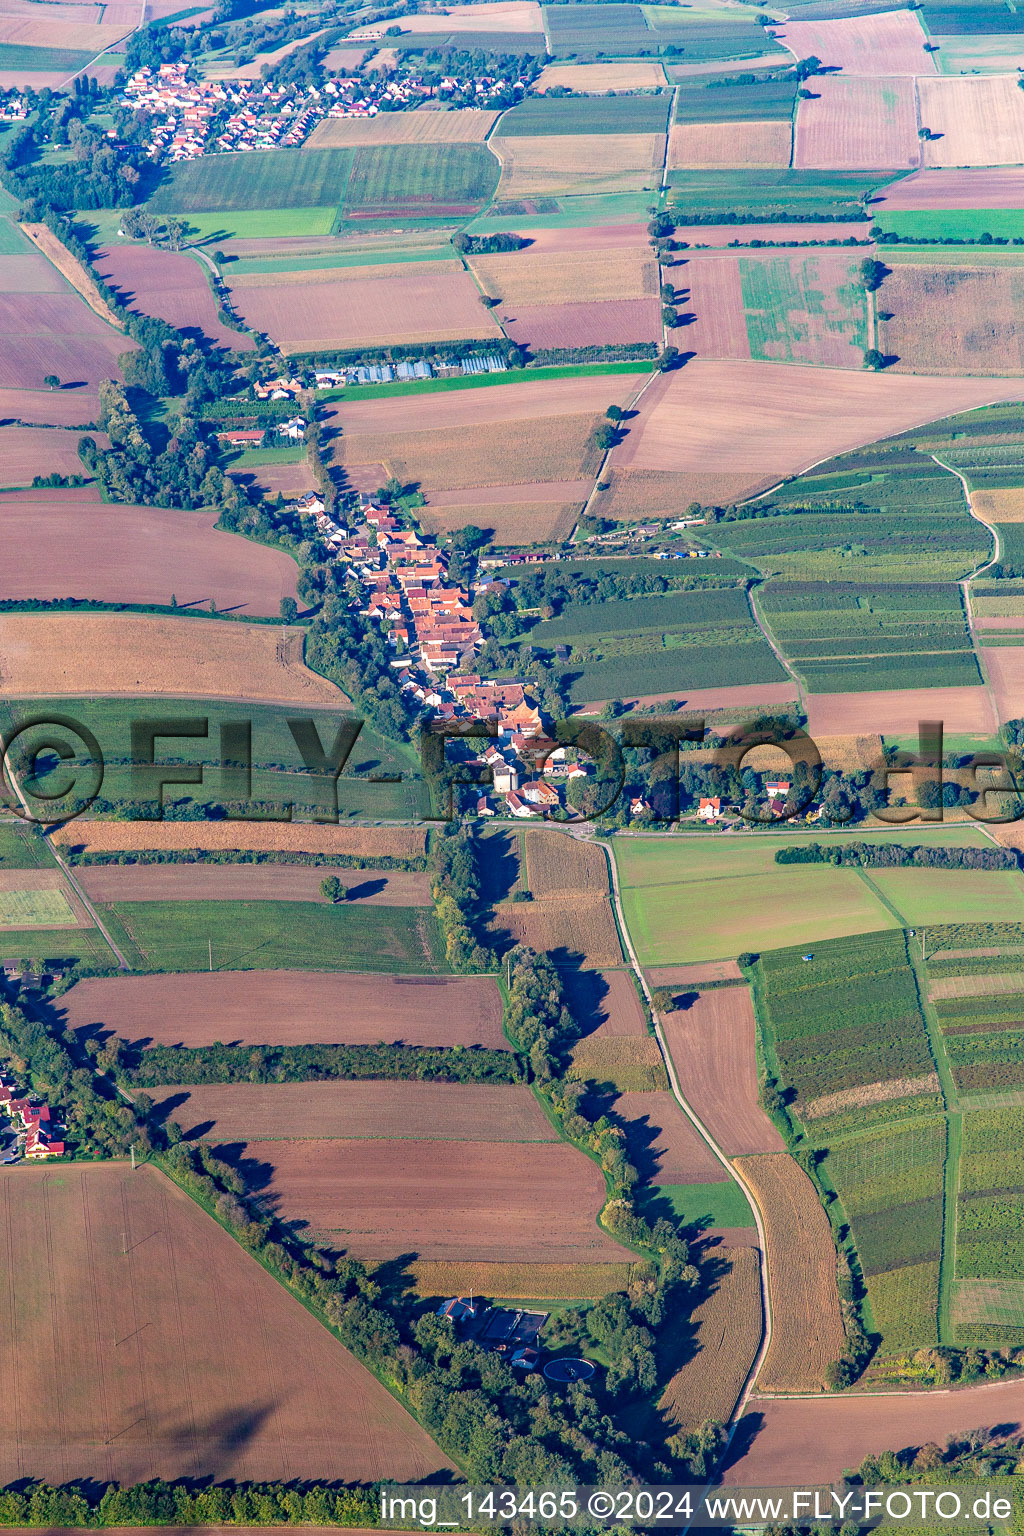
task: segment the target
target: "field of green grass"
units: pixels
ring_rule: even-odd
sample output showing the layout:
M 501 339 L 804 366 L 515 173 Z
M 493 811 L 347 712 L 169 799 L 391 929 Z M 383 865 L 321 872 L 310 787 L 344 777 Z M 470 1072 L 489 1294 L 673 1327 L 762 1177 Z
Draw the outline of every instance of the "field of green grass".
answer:
M 791 76 L 759 77 L 750 83 L 735 83 L 732 76 L 714 77 L 707 81 L 692 77 L 684 77 L 677 88 L 674 121 L 684 123 L 742 121 L 759 121 L 789 118 L 793 112 L 797 89 L 795 79 Z
M 662 133 L 666 132 L 671 93 L 658 95 L 638 96 L 605 96 L 577 98 L 529 97 L 501 117 L 497 130 L 502 137 L 610 133 Z
M 219 240 L 326 236 L 331 233 L 336 217 L 336 209 L 332 206 L 315 207 L 273 208 L 258 210 L 239 209 L 202 214 L 189 213 L 186 220 L 196 239 L 214 247 Z
M 21 71 L 58 72 L 65 71 L 70 75 L 84 68 L 95 55 L 89 52 L 55 47 L 41 47 L 12 43 L 0 44 L 0 71 Z
M 955 871 L 932 869 L 872 869 L 870 875 L 871 881 L 900 913 L 906 926 L 915 926 L 961 922 L 995 922 L 1024 923 L 1024 880 L 1016 872 L 967 870 Z
M 61 963 L 64 968 L 75 962 L 92 967 L 117 969 L 117 961 L 97 928 L 65 927 L 58 929 L 49 928 L 25 929 L 0 933 L 0 959 L 12 961 L 29 960 Z
M 867 234 L 867 223 L 860 224 L 861 202 L 878 182 L 869 173 L 859 172 L 800 170 L 681 170 L 669 173 L 667 202 L 681 223 L 691 220 L 694 216 L 747 222 L 751 219 L 780 220 L 790 213 L 826 219 L 855 217 L 850 226 L 850 234 Z
M 337 253 L 313 256 L 309 255 L 237 258 L 224 265 L 225 276 L 279 272 L 327 270 L 356 267 L 414 263 L 422 261 L 452 260 L 454 254 L 451 244 L 439 245 L 435 247 L 422 247 L 414 250 L 404 249 L 361 249 L 357 251 L 339 249 Z
M 847 258 L 843 279 L 836 284 L 831 275 L 832 261 L 826 268 L 820 258 L 812 254 L 798 260 L 788 257 L 762 259 L 740 258 L 738 265 L 751 357 L 758 360 L 834 364 L 841 359 L 835 348 L 837 337 L 851 350 L 849 362 L 858 361 L 869 340 L 866 294 L 858 278 L 856 257 Z
M 137 700 L 112 698 L 67 700 L 66 711 L 91 729 L 99 741 L 106 762 L 101 797 L 110 801 L 136 801 L 131 775 L 131 721 L 144 718 L 177 719 L 195 717 L 207 721 L 207 738 L 158 737 L 156 759 L 167 764 L 204 764 L 204 784 L 168 786 L 164 803 L 216 802 L 225 797 L 220 769 L 220 730 L 225 722 L 242 719 L 251 722 L 252 798 L 255 802 L 310 804 L 316 795 L 286 720 L 292 715 L 315 719 L 321 740 L 330 747 L 341 717 L 332 711 L 184 699 Z M 358 815 L 376 819 L 407 818 L 417 812 L 419 763 L 414 750 L 386 741 L 364 725 L 338 783 L 339 812 L 344 818 Z M 43 708 L 35 700 L 7 702 L 0 713 L 0 726 L 30 718 Z M 406 775 L 397 783 L 372 782 L 371 775 Z
M 739 1185 L 730 1178 L 717 1183 L 698 1185 L 660 1185 L 652 1187 L 644 1202 L 644 1213 L 651 1221 L 664 1214 L 685 1225 L 699 1224 L 704 1227 L 738 1228 L 753 1227 L 755 1223 L 751 1207 Z
M 9 823 L 0 823 L 0 867 L 5 869 L 20 868 L 47 867 L 51 862 L 40 834 L 13 821 Z
M 69 927 L 77 925 L 76 917 L 63 891 L 56 889 L 36 890 L 0 890 L 0 928 L 15 928 L 25 926 L 45 928 Z
M 878 212 L 874 221 L 881 231 L 899 235 L 902 240 L 977 240 L 985 234 L 1008 239 L 1024 239 L 1024 211 L 1010 208 L 982 209 L 922 209 L 910 211 Z M 969 263 L 970 253 L 962 258 Z
M 432 910 L 264 901 L 200 901 L 192 903 L 155 901 L 104 905 L 100 912 L 114 939 L 135 966 L 157 971 L 187 971 L 207 968 L 212 947 L 212 965 L 217 970 L 286 969 L 431 973 L 447 971 L 441 935 Z

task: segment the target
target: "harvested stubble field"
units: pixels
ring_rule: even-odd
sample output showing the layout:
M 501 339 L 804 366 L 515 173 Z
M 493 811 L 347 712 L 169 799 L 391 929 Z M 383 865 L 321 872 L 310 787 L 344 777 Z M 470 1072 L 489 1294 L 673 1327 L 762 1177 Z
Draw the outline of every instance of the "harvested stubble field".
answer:
M 525 944 L 537 951 L 553 952 L 555 963 L 581 965 L 587 969 L 621 964 L 621 950 L 608 897 L 579 895 L 572 897 L 569 905 L 562 896 L 525 903 L 507 903 L 495 907 L 492 928 L 515 943 Z
M 244 457 L 228 467 L 227 472 L 231 478 L 241 484 L 248 486 L 258 485 L 266 497 L 273 498 L 279 493 L 290 499 L 316 489 L 317 483 L 310 467 L 308 459 L 304 457 L 295 462 L 271 462 L 260 464 L 249 464 Z
M 760 122 L 677 123 L 670 129 L 669 152 L 669 169 L 785 168 L 790 165 L 792 149 L 792 123 L 787 120 L 769 120 Z
M 748 1487 L 776 1485 L 807 1487 L 841 1478 L 844 1469 L 859 1466 L 866 1456 L 897 1448 L 919 1447 L 930 1442 L 945 1444 L 951 1436 L 962 1435 L 980 1424 L 1020 1423 L 1024 1395 L 1019 1379 L 952 1391 L 845 1395 L 805 1401 L 753 1397 L 749 1421 L 741 1422 L 734 1455 L 722 1478 L 730 1486 Z
M 54 472 L 69 476 L 84 473 L 84 467 L 76 451 L 80 433 L 40 427 L 0 426 L 0 476 L 5 484 L 13 486 L 29 486 L 36 475 L 46 476 Z M 12 498 L 4 497 L 0 503 L 0 511 L 12 505 Z M 36 491 L 33 496 L 34 501 L 45 500 L 46 491 Z M 54 558 L 53 544 L 46 540 L 48 560 Z M 103 434 L 94 434 L 102 447 L 108 442 Z M 98 491 L 92 490 L 86 493 L 89 499 L 98 499 Z M 53 501 L 58 502 L 64 499 L 56 496 Z
M 798 472 L 829 454 L 845 452 L 945 415 L 1021 394 L 1019 379 L 966 379 L 866 373 L 829 369 L 800 369 L 770 362 L 697 360 L 678 372 L 667 374 L 644 394 L 624 443 L 612 452 L 615 466 L 645 470 L 706 472 L 712 464 L 718 473 L 745 474 L 751 492 Z M 839 720 L 826 734 L 877 727 Z
M 430 142 L 484 142 L 498 115 L 496 111 L 465 109 L 446 111 L 381 113 L 372 118 L 328 118 L 319 123 L 306 144 L 312 148 L 331 148 L 367 145 L 402 144 Z M 418 16 L 417 24 L 427 19 Z
M 357 1257 L 384 1258 L 413 1253 L 423 1259 L 500 1261 L 574 1263 L 627 1261 L 632 1257 L 597 1225 L 595 1218 L 605 1202 L 604 1178 L 594 1162 L 565 1143 L 460 1142 L 457 1157 L 447 1141 L 336 1140 L 329 1142 L 259 1142 L 243 1148 L 239 1165 L 281 1220 L 307 1222 L 311 1233 L 327 1233 Z
M 101 319 L 123 333 L 126 328 L 104 299 L 93 276 L 80 259 L 74 255 L 45 223 L 23 222 L 19 227 L 74 290 L 81 296 L 92 311 Z
M 22 1168 L 0 1172 L 0 1216 L 6 1253 L 27 1252 L 41 1231 L 50 1235 L 51 1257 L 41 1266 L 11 1265 L 0 1322 L 0 1354 L 8 1381 L 18 1381 L 0 1437 L 0 1475 L 5 1483 L 35 1477 L 51 1483 L 90 1479 L 134 1484 L 155 1477 L 253 1480 L 422 1478 L 451 1465 L 404 1409 L 314 1318 L 179 1189 L 148 1165 L 132 1173 L 125 1162 L 90 1167 Z
M 102 379 L 118 376 L 117 357 L 136 348 L 136 344 L 93 314 L 77 295 L 65 290 L 58 293 L 0 295 L 0 387 L 16 390 L 41 388 L 45 376 L 53 372 L 63 380 L 96 387 Z M 26 416 L 21 410 L 10 413 L 18 418 Z
M 466 505 L 429 506 L 419 513 L 418 520 L 426 531 L 436 534 L 446 534 L 469 525 L 480 527 L 489 532 L 491 542 L 497 545 L 516 546 L 567 539 L 583 507 L 583 500 L 568 503 L 548 502 L 474 503 Z
M 0 386 L 0 419 L 39 425 L 78 428 L 89 426 L 99 419 L 99 399 L 95 389 L 81 388 L 51 390 L 43 387 L 41 375 L 30 388 Z M 121 351 L 126 349 L 122 342 Z
M 494 136 L 488 143 L 502 164 L 497 197 L 510 200 L 540 196 L 607 194 L 638 191 L 658 186 L 665 152 L 664 134 L 572 134 L 505 138 Z
M 762 1319 L 759 1254 L 752 1248 L 731 1248 L 725 1261 L 728 1267 L 713 1283 L 712 1291 L 697 1304 L 691 1315 L 693 1355 L 675 1372 L 657 1405 L 676 1434 L 694 1431 L 709 1420 L 725 1423 L 730 1419 L 760 1343 Z
M 764 1224 L 774 1327 L 771 1343 L 758 1377 L 759 1389 L 770 1392 L 811 1392 L 824 1390 L 826 1369 L 846 1347 L 836 1280 L 836 1256 L 830 1225 L 810 1179 L 787 1153 L 738 1158 L 735 1165 L 754 1193 Z
M 0 16 L 0 44 L 45 49 L 55 48 L 97 54 L 121 40 L 132 24 L 120 26 L 65 20 L 61 13 L 64 8 L 47 13 L 41 6 L 32 18 L 11 16 L 7 14 Z
M 646 225 L 633 223 L 611 223 L 572 227 L 530 228 L 523 238 L 530 238 L 529 252 L 535 255 L 546 253 L 572 254 L 596 250 L 631 248 L 643 243 L 646 232 Z
M 884 282 L 884 307 L 894 318 L 879 323 L 879 345 L 898 359 L 896 368 L 953 374 L 1006 374 L 1024 372 L 1024 328 L 1018 318 L 1024 297 L 1024 265 L 991 267 L 971 266 L 968 258 L 958 266 L 896 265 Z
M 745 245 L 757 240 L 779 244 L 800 244 L 812 241 L 827 241 L 855 239 L 866 242 L 868 225 L 851 222 L 781 223 L 698 225 L 677 224 L 675 234 L 676 241 L 685 241 L 690 248 L 705 246 L 711 248 L 726 247 L 736 242 Z
M 674 1011 L 663 1021 L 662 1032 L 683 1093 L 689 1102 L 700 1106 L 700 1117 L 717 1144 L 728 1154 L 774 1153 L 783 1149 L 784 1141 L 759 1104 L 754 1016 L 748 988 L 740 986 L 703 992 L 687 1009 Z
M 737 499 L 749 482 L 744 475 L 696 474 L 676 474 L 669 472 L 617 469 L 605 472 L 611 483 L 610 493 L 600 493 L 594 508 L 601 516 L 629 521 L 644 516 L 676 514 L 679 508 L 695 500 L 702 505 L 724 505 Z
M 541 9 L 535 0 L 481 0 L 481 3 L 450 5 L 438 14 L 416 14 L 414 24 L 409 28 L 419 34 L 433 31 L 444 32 L 509 32 L 532 33 L 544 30 Z M 372 32 L 378 30 L 375 25 L 364 29 Z M 359 29 L 349 35 L 358 39 Z
M 348 702 L 340 690 L 308 669 L 302 660 L 305 631 L 181 617 L 6 613 L 0 617 L 0 696 L 13 697 L 95 694 L 191 695 L 344 706 Z
M 843 731 L 879 731 L 887 735 L 911 735 L 916 733 L 919 719 L 943 719 L 947 732 L 988 735 L 998 727 L 991 693 L 986 687 L 952 687 L 846 693 L 807 694 L 808 732 L 816 738 Z
M 305 352 L 364 343 L 417 345 L 447 340 L 479 339 L 502 334 L 495 320 L 484 307 L 471 277 L 457 263 L 423 263 L 390 266 L 385 277 L 352 278 L 351 272 L 327 270 L 309 274 L 286 273 L 238 279 L 232 289 L 235 305 L 248 326 L 271 337 L 284 352 Z
M 665 84 L 665 75 L 661 65 L 652 61 L 638 59 L 586 64 L 546 64 L 534 84 L 533 90 L 543 93 L 551 89 L 565 87 L 580 94 L 662 89 Z
M 1000 722 L 1024 717 L 1024 649 L 1012 646 L 982 648 L 980 654 L 990 682 L 991 691 Z
M 601 972 L 579 970 L 563 973 L 562 982 L 570 1010 L 583 1035 L 590 1040 L 596 1037 L 638 1037 L 646 1034 L 646 1018 L 630 973 L 610 970 Z
M 492 1298 L 561 1299 L 595 1299 L 610 1292 L 626 1289 L 631 1267 L 626 1263 L 601 1263 L 573 1264 L 496 1262 L 422 1261 L 409 1266 L 416 1292 L 422 1296 L 474 1295 Z
M 900 169 L 919 166 L 921 157 L 914 80 L 905 77 L 877 78 L 822 75 L 816 78 L 812 97 L 798 102 L 793 165 L 799 168 L 869 170 L 885 167 Z
M 750 346 L 740 273 L 740 262 L 733 254 L 688 260 L 684 266 L 678 266 L 673 273 L 685 329 L 680 332 L 685 342 L 685 348 L 700 357 L 746 359 L 750 358 Z
M 527 375 L 519 381 L 482 388 L 376 400 L 359 400 L 358 394 L 325 410 L 324 419 L 328 425 L 340 426 L 346 435 L 443 430 L 456 437 L 465 429 L 488 423 L 501 424 L 515 418 L 526 420 L 586 413 L 590 415 L 601 414 L 610 402 L 625 406 L 646 381 L 641 364 L 636 373 L 534 380 Z M 549 478 L 538 473 L 530 478 L 538 482 Z
M 217 1143 L 312 1140 L 472 1141 L 479 1143 L 559 1143 L 559 1135 L 527 1086 L 368 1080 L 354 1081 L 170 1085 L 152 1091 L 162 1113 L 174 1119 L 191 1140 L 199 1136 Z
M 875 15 L 805 21 L 788 20 L 778 34 L 779 39 L 798 59 L 814 55 L 828 66 L 842 69 L 845 75 L 912 76 L 935 76 L 934 56 L 925 51 L 926 36 L 917 16 L 912 12 L 895 10 Z
M 62 1005 L 67 1027 L 83 1031 L 99 1025 L 126 1040 L 160 1046 L 224 1044 L 263 1045 L 403 1043 L 414 1046 L 480 1045 L 490 1049 L 507 1049 L 498 985 L 490 978 L 407 977 L 366 973 L 308 973 L 297 986 L 294 971 L 252 971 L 242 987 L 234 974 L 217 972 L 86 979 L 71 989 Z
M 1024 487 L 1010 487 L 991 490 L 973 490 L 970 495 L 971 510 L 984 521 L 996 523 L 1017 523 L 1024 522 Z M 980 599 L 974 599 L 975 611 L 986 611 L 978 606 Z
M 649 247 L 637 246 L 631 248 L 584 250 L 571 254 L 526 251 L 505 255 L 474 257 L 469 261 L 484 292 L 512 307 L 636 299 L 657 296 L 659 292 L 658 268 L 651 256 Z
M 283 597 L 296 595 L 297 565 L 288 554 L 215 528 L 218 514 L 119 504 L 83 504 L 57 492 L 37 490 L 25 495 L 0 497 L 0 538 L 8 555 L 0 568 L 0 599 L 57 599 L 71 597 L 118 603 L 194 604 L 215 602 L 219 609 L 276 617 Z M 32 437 L 23 450 L 33 456 L 34 474 L 60 470 L 60 454 L 66 434 L 35 429 L 13 428 L 0 431 L 0 453 L 8 432 Z M 52 439 L 56 458 L 44 470 L 38 460 Z
M 64 291 L 64 286 L 58 273 L 42 256 L 36 253 L 0 255 L 0 279 L 5 293 L 58 293 Z
M 924 164 L 933 167 L 1020 165 L 1024 160 L 1024 94 L 1017 88 L 1017 75 L 980 77 L 920 79 L 919 88 L 921 121 L 935 136 L 923 143 Z
M 648 968 L 645 974 L 648 982 L 653 987 L 667 986 L 676 989 L 698 987 L 713 982 L 742 980 L 742 974 L 736 960 L 719 960 L 697 964 Z
M 384 856 L 407 859 L 423 857 L 425 849 L 425 831 L 412 828 L 347 827 L 324 824 L 225 821 L 200 823 L 163 821 L 131 822 L 79 819 L 56 828 L 52 834 L 54 842 L 90 853 L 153 850 L 236 850 L 360 856 Z
M 490 483 L 526 483 L 538 479 L 567 479 L 595 473 L 601 456 L 590 441 L 596 419 L 590 413 L 529 419 L 518 418 L 504 423 L 466 427 L 450 437 L 449 429 L 371 434 L 346 434 L 332 444 L 335 462 L 346 466 L 383 463 L 389 473 L 405 483 L 413 481 L 427 490 L 463 490 Z M 529 454 L 524 453 L 524 442 L 530 444 Z
M 185 900 L 219 900 L 326 901 L 319 890 L 325 873 L 321 867 L 280 864 L 195 865 L 167 864 L 87 867 L 78 872 L 78 878 L 90 899 L 101 902 Z M 355 902 L 394 907 L 430 906 L 430 883 L 426 872 L 346 870 L 342 872 L 348 892 L 346 903 Z
M 654 1185 L 684 1185 L 723 1182 L 728 1179 L 727 1171 L 685 1115 L 669 1091 L 623 1092 L 617 1097 L 614 1107 L 615 1114 L 627 1122 L 627 1135 L 633 1161 Z
M 570 1078 L 580 1081 L 591 1080 L 612 1085 L 619 1093 L 634 1093 L 645 1096 L 653 1092 L 667 1092 L 669 1084 L 660 1050 L 656 1040 L 646 1034 L 642 1036 L 595 1035 L 584 1038 L 571 1050 Z
M 549 832 L 535 829 L 525 832 L 525 844 L 528 887 L 536 898 L 559 898 L 572 901 L 582 894 L 587 897 L 608 896 L 608 874 L 605 854 L 599 846 L 584 843 L 559 832 Z
M 207 278 L 198 261 L 183 253 L 160 249 L 149 245 L 128 244 L 102 247 L 97 253 L 95 263 L 97 272 L 107 285 L 120 293 L 123 302 L 133 311 L 163 319 L 176 328 L 199 334 L 215 345 L 231 350 L 250 350 L 254 344 L 251 335 L 228 328 L 218 319 L 215 301 Z
M 897 181 L 877 194 L 887 213 L 900 211 L 1001 208 L 1019 210 L 1024 202 L 1024 169 L 979 167 L 970 169 L 921 170 Z
M 661 305 L 659 298 L 640 299 L 527 307 L 516 304 L 514 316 L 508 309 L 501 314 L 504 327 L 511 339 L 536 350 L 596 346 L 660 341 L 662 333 Z

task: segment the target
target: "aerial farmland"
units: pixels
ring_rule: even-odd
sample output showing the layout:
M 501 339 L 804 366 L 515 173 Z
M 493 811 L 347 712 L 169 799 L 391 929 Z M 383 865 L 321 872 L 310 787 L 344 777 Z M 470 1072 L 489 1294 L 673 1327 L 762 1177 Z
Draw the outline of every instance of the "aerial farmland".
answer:
M 492 0 L 104 5 L 0 0 L 0 1230 L 6 1255 L 0 1354 L 10 1405 L 0 1432 L 0 1507 L 7 1527 L 384 1528 L 379 1488 L 774 1487 L 1019 1484 L 1024 1463 L 1024 756 L 1024 31 L 1014 7 L 973 0 L 666 3 Z

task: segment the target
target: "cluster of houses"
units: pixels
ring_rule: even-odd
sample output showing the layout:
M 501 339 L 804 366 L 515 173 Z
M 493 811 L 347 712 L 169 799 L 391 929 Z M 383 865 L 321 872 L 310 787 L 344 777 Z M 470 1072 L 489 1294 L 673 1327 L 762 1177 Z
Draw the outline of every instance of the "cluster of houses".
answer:
M 276 440 L 298 444 L 304 441 L 307 428 L 306 418 L 296 416 L 266 428 L 227 429 L 216 433 L 217 440 L 227 447 L 235 449 L 252 449 L 270 445 Z
M 764 788 L 768 812 L 773 817 L 782 819 L 791 787 L 790 781 L 768 781 Z M 725 825 L 725 818 L 730 814 L 729 807 L 724 805 L 720 797 L 700 797 L 696 814 L 698 820 L 710 825 Z M 814 810 L 807 812 L 804 819 L 809 822 L 818 822 L 824 813 L 820 806 Z
M 374 116 L 382 100 L 402 107 L 415 97 L 429 94 L 429 88 L 339 75 L 305 91 L 266 82 L 224 78 L 191 78 L 195 71 L 189 63 L 176 62 L 138 69 L 122 87 L 120 99 L 129 109 L 147 114 L 153 124 L 147 150 L 151 160 L 171 162 L 198 158 L 205 154 L 301 146 L 317 123 L 326 117 Z
M 34 1105 L 30 1097 L 17 1090 L 4 1073 L 0 1073 L 0 1105 L 10 1118 L 16 1130 L 16 1142 L 14 1147 L 5 1150 L 0 1156 L 0 1163 L 15 1162 L 20 1155 L 34 1159 L 65 1155 L 65 1142 L 57 1137 L 57 1127 L 47 1104 Z

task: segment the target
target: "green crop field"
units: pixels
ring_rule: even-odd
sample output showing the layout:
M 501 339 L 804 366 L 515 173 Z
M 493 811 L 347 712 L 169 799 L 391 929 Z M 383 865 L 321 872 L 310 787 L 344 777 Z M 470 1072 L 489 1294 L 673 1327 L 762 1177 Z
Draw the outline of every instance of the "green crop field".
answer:
M 493 194 L 501 170 L 496 157 L 484 144 L 460 143 L 410 143 L 357 148 L 343 195 L 336 200 L 348 211 L 378 207 L 400 211 L 401 204 L 446 207 L 485 203 Z M 300 151 L 304 154 L 350 154 L 348 150 Z
M 190 213 L 187 222 L 197 239 L 207 242 L 236 239 L 311 237 L 330 235 L 335 222 L 338 210 L 331 206 L 320 207 L 276 208 L 254 211 L 237 210 L 205 214 Z
M 750 871 L 726 862 L 716 874 L 714 865 L 704 878 L 682 877 L 674 880 L 668 861 L 679 845 L 669 844 L 663 855 L 660 844 L 630 838 L 628 850 L 615 844 L 626 923 L 642 964 L 650 966 L 733 957 L 744 951 L 754 952 L 896 927 L 896 921 L 854 870 L 809 865 L 767 866 L 753 879 Z M 685 871 L 688 857 L 679 846 L 680 870 Z
M 750 75 L 742 82 L 731 76 L 706 81 L 691 77 L 683 77 L 677 89 L 674 121 L 682 123 L 782 120 L 791 117 L 796 99 L 796 80 L 792 77 L 757 77 Z
M 544 19 L 551 54 L 557 58 L 601 54 L 608 56 L 641 56 L 658 52 L 658 38 L 649 28 L 639 5 L 617 3 L 585 4 L 544 6 Z
M 819 1174 L 824 1187 L 836 1190 L 851 1229 L 875 1327 L 883 1334 L 882 1353 L 938 1342 L 939 1263 L 943 1245 L 943 1183 L 947 1136 L 941 1093 L 922 1084 L 934 1079 L 935 1066 L 904 933 L 874 933 L 761 955 L 762 1017 L 766 1060 L 782 1086 L 794 1091 L 794 1110 L 813 1140 L 828 1149 Z
M 411 908 L 329 906 L 315 902 L 225 901 L 119 903 L 101 907 L 103 919 L 116 942 L 136 966 L 159 971 L 186 971 L 206 968 L 211 953 L 215 970 L 287 969 L 308 970 L 353 970 L 425 973 L 447 971 L 440 931 L 432 912 Z
M 235 258 L 225 267 L 225 275 L 229 276 L 276 272 L 311 271 L 358 267 L 414 263 L 425 261 L 451 260 L 454 254 L 450 244 L 413 249 L 395 249 L 346 251 L 342 250 L 335 254 L 313 256 L 309 255 Z
M 220 729 L 227 721 L 243 719 L 251 725 L 252 800 L 269 804 L 310 804 L 323 789 L 309 784 L 309 776 L 286 721 L 291 715 L 314 719 L 321 740 L 330 747 L 342 716 L 335 711 L 248 704 L 244 706 L 209 700 L 167 699 L 125 699 L 68 699 L 62 706 L 96 735 L 106 762 L 101 797 L 110 802 L 137 801 L 131 778 L 131 721 L 155 717 L 170 721 L 169 734 L 158 737 L 155 756 L 160 763 L 203 765 L 203 785 L 168 785 L 164 803 L 188 808 L 226 799 L 220 768 Z M 338 806 L 342 817 L 365 816 L 374 819 L 408 818 L 418 810 L 418 759 L 414 750 L 386 741 L 364 724 L 338 783 Z M 37 701 L 21 700 L 5 704 L 0 725 L 29 719 L 43 710 Z M 195 717 L 207 723 L 207 737 L 174 738 L 173 721 Z M 398 783 L 372 782 L 373 775 L 405 775 Z
M 251 219 L 253 208 L 304 210 L 339 206 L 343 202 L 356 154 L 351 148 L 270 150 L 255 154 L 225 154 L 208 156 L 173 165 L 149 202 L 151 212 L 180 214 L 246 211 Z
M 963 1116 L 953 1309 L 958 1344 L 1024 1344 L 1024 1110 L 1020 1105 L 988 1110 L 972 1110 Z
M 502 137 L 610 133 L 662 133 L 666 131 L 671 94 L 667 92 L 661 95 L 558 98 L 545 96 L 527 98 L 502 116 L 497 130 Z
M 677 170 L 668 175 L 668 205 L 680 222 L 690 222 L 695 215 L 706 220 L 742 222 L 785 219 L 788 214 L 826 219 L 839 218 L 859 221 L 863 215 L 862 201 L 880 181 L 892 180 L 891 173 L 837 172 L 806 170 Z M 867 227 L 851 221 L 851 233 L 867 233 Z
M 715 1183 L 699 1185 L 660 1185 L 652 1187 L 644 1201 L 644 1213 L 651 1221 L 664 1214 L 685 1225 L 699 1224 L 703 1230 L 709 1227 L 734 1228 L 754 1227 L 755 1223 L 750 1205 L 740 1186 L 730 1179 Z
M 600 604 L 570 604 L 557 618 L 537 625 L 531 632 L 531 642 L 544 646 L 573 643 L 567 670 L 571 675 L 570 698 L 581 703 L 617 697 L 732 684 L 784 681 L 786 675 L 753 620 L 744 594 L 736 588 L 607 601 Z
M 835 284 L 818 256 L 810 255 L 798 260 L 786 257 L 762 259 L 741 258 L 738 264 L 751 358 L 762 360 L 835 364 L 835 338 L 841 338 L 858 362 L 868 342 L 866 294 L 858 279 L 856 258 L 848 257 L 842 282 Z
M 20 826 L 16 823 L 0 823 L 0 869 L 43 867 L 48 866 L 50 861 L 40 834 Z
M 960 241 L 977 240 L 986 234 L 1007 239 L 1024 239 L 1024 211 L 1010 208 L 983 209 L 923 209 L 907 211 L 878 212 L 875 222 L 881 232 L 898 234 L 902 240 L 945 240 Z M 969 264 L 972 256 L 968 253 L 960 257 Z
M 0 70 L 27 72 L 33 71 L 46 72 L 66 72 L 70 75 L 82 70 L 95 55 L 87 51 L 65 49 L 57 47 L 38 47 L 13 43 L 0 44 Z
M 974 921 L 983 923 L 991 921 L 1024 922 L 1024 882 L 1019 874 L 1006 871 L 910 869 L 878 870 L 871 870 L 871 880 L 901 914 L 907 926 L 941 924 L 956 921 Z
M 76 962 L 87 966 L 116 969 L 117 963 L 111 950 L 97 929 L 78 927 L 21 929 L 0 934 L 0 960 L 16 962 L 26 960 L 58 964 L 64 969 Z
M 32 244 L 12 220 L 6 217 L 0 217 L 0 255 L 18 255 L 30 253 L 34 248 Z
M 474 234 L 518 232 L 528 233 L 532 230 L 555 228 L 585 228 L 600 223 L 624 223 L 643 222 L 649 218 L 650 196 L 641 192 L 597 195 L 560 197 L 547 200 L 553 205 L 549 213 L 534 213 L 535 200 L 512 207 L 505 203 L 495 204 L 495 210 L 466 225 L 467 233 Z
M 0 928 L 15 928 L 24 926 L 51 928 L 77 926 L 77 919 L 63 891 L 54 888 L 37 890 L 0 890 Z

